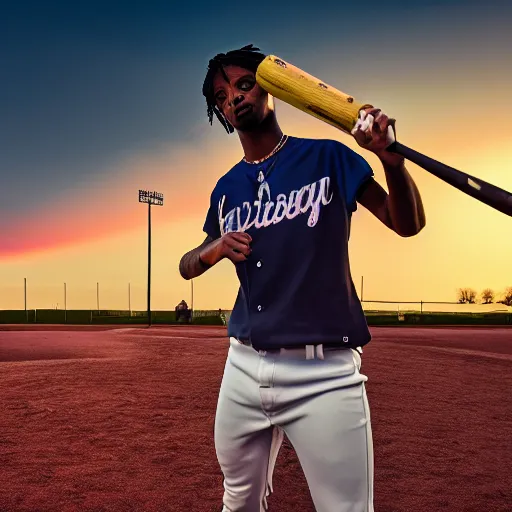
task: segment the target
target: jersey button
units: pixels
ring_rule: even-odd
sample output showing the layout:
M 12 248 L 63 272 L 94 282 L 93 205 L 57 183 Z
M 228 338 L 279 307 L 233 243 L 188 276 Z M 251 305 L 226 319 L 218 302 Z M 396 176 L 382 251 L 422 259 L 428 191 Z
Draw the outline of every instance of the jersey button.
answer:
M 260 268 L 262 265 L 261 261 L 258 261 L 257 263 L 257 267 Z
M 261 312 L 262 311 L 262 307 L 263 306 L 259 305 L 257 306 L 257 310 Z

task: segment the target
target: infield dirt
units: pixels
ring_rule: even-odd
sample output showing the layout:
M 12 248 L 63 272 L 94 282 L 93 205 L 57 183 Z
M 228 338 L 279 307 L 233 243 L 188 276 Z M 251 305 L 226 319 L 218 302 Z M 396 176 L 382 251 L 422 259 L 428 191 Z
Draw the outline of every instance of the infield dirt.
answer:
M 219 512 L 222 495 L 222 478 L 212 442 L 216 402 L 228 347 L 225 328 L 199 327 L 139 327 L 1 326 L 0 339 L 0 511 L 50 511 L 176 511 Z M 364 349 L 362 372 L 369 377 L 367 388 L 371 410 L 375 457 L 375 512 L 509 512 L 512 508 L 512 399 L 512 328 L 372 328 L 373 341 Z M 269 498 L 270 512 L 315 512 L 294 449 L 286 441 L 280 452 L 274 477 L 275 494 Z

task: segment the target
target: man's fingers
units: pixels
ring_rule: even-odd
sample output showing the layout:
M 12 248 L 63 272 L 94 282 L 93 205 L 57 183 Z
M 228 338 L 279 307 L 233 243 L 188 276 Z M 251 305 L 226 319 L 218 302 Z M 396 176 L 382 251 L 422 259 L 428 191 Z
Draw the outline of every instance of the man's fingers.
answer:
M 247 260 L 247 257 L 243 254 L 232 251 L 230 255 L 229 254 L 229 259 L 234 263 L 239 263 Z
M 251 242 L 252 240 L 251 236 L 247 233 L 245 232 L 233 232 L 229 234 L 232 236 L 230 237 L 240 242 Z
M 357 130 L 353 135 L 356 140 L 360 145 L 365 143 L 366 138 L 365 134 L 361 130 Z
M 251 249 L 248 244 L 247 244 L 233 240 L 231 240 L 229 244 L 228 242 L 228 247 L 234 251 L 237 252 L 241 253 L 247 256 L 251 253 Z
M 230 237 L 226 238 L 226 242 L 228 246 L 232 249 L 244 254 L 248 256 L 251 252 L 250 243 L 253 239 L 247 233 L 239 232 L 233 232 Z
M 373 131 L 378 134 L 384 133 L 386 131 L 389 119 L 388 116 L 381 112 L 376 116 L 376 117 L 373 123 Z
M 365 109 L 367 115 L 370 115 L 374 117 L 375 118 L 381 111 L 381 109 L 380 108 L 376 108 L 373 107 Z
M 226 257 L 235 263 L 246 261 L 252 250 L 249 245 L 252 239 L 246 232 L 231 232 L 223 237 L 224 250 L 223 251 Z
M 361 147 L 372 150 L 372 146 L 375 148 L 382 144 L 384 136 L 387 147 L 396 141 L 396 130 L 395 126 L 396 120 L 389 117 L 377 108 L 370 107 L 359 111 L 359 116 L 351 132 L 357 142 Z
M 359 144 L 364 146 L 365 145 L 371 140 L 371 138 L 366 131 L 363 131 L 359 129 L 354 133 L 354 137 L 358 143 Z

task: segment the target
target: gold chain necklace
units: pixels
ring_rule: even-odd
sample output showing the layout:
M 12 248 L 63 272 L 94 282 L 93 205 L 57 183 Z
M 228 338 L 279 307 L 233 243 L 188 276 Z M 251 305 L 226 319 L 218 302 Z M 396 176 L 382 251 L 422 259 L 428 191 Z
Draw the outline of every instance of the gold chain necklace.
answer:
M 252 161 L 248 161 L 244 155 L 243 159 L 246 163 L 255 165 L 261 163 L 265 161 L 271 157 L 278 151 L 280 150 L 282 146 L 286 143 L 288 136 L 284 134 L 283 135 L 278 143 L 272 151 L 266 156 L 261 159 Z

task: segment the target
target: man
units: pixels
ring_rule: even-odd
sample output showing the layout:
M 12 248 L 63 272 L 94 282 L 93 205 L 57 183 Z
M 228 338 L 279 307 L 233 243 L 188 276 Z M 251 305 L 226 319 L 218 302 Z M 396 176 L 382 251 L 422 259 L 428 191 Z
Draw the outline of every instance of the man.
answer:
M 176 306 L 175 310 L 186 310 L 188 309 L 188 305 L 184 299 Z
M 274 464 L 285 433 L 300 459 L 317 512 L 373 512 L 373 454 L 369 412 L 364 383 L 368 378 L 360 373 L 362 348 L 371 338 L 350 273 L 348 250 L 351 215 L 360 203 L 396 234 L 406 237 L 417 234 L 426 224 L 421 197 L 400 156 L 386 151 L 386 131 L 395 123 L 378 109 L 368 109 L 366 114 L 374 116 L 374 124 L 353 134 L 360 146 L 378 156 L 385 170 L 389 194 L 373 179 L 373 171 L 362 157 L 338 141 L 306 139 L 284 135 L 277 121 L 272 99 L 255 81 L 255 70 L 265 56 L 251 45 L 212 58 L 203 86 L 210 122 L 215 114 L 228 133 L 237 132 L 245 157 L 219 180 L 213 192 L 204 227 L 206 241 L 182 257 L 179 270 L 185 279 L 194 279 L 226 257 L 233 262 L 241 285 L 228 326 L 230 346 L 217 406 L 215 425 L 215 448 L 224 477 L 223 512 L 260 512 L 266 510 Z M 311 314 L 311 303 L 324 303 L 321 317 Z
M 184 299 L 175 307 L 176 319 L 176 321 L 180 322 L 182 318 L 185 321 L 189 321 L 190 317 L 190 313 L 189 310 L 188 305 Z

